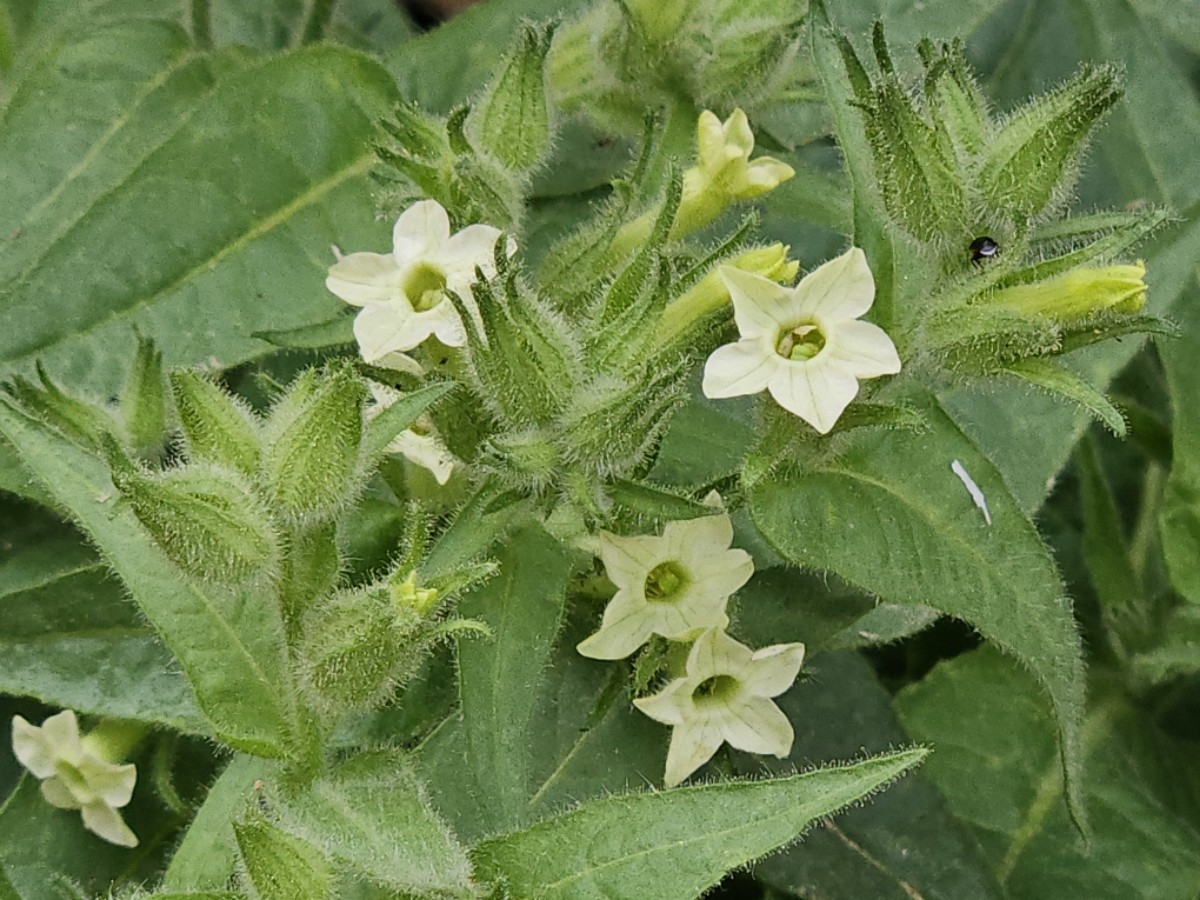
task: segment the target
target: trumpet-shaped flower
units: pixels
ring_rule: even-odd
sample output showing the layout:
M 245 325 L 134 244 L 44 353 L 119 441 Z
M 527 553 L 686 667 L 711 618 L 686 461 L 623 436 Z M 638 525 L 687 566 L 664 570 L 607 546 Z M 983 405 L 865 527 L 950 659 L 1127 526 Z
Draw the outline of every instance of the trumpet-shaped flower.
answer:
M 354 333 L 365 361 L 374 363 L 393 353 L 411 350 L 433 335 L 448 346 L 462 346 L 467 342 L 463 325 L 446 292 L 453 291 L 472 304 L 471 287 L 477 266 L 488 277 L 495 275 L 494 248 L 501 231 L 489 225 L 473 224 L 452 235 L 447 211 L 433 199 L 416 203 L 399 216 L 393 229 L 393 250 L 391 254 L 363 252 L 341 255 L 329 271 L 326 287 L 342 300 L 361 309 L 354 322 Z M 516 247 L 509 243 L 510 256 Z
M 598 549 L 608 577 L 618 589 L 604 611 L 600 629 L 576 646 L 581 655 L 596 659 L 619 659 L 628 656 L 655 634 L 674 640 L 689 640 L 707 628 L 727 626 L 726 604 L 729 596 L 745 584 L 753 572 L 753 559 L 743 550 L 729 548 L 734 534 L 729 516 L 720 514 L 667 523 L 662 536 L 622 537 L 601 531 Z
M 388 453 L 401 454 L 411 462 L 430 471 L 439 485 L 446 484 L 454 469 L 456 458 L 441 441 L 428 418 L 422 417 L 412 427 L 399 433 L 385 448 Z M 369 387 L 375 402 L 364 411 L 368 421 L 378 415 L 398 400 L 401 395 L 390 387 L 369 381 Z
M 21 764 L 41 781 L 41 792 L 46 801 L 57 808 L 81 811 L 85 828 L 111 843 L 126 847 L 137 847 L 138 839 L 125 823 L 117 810 L 129 803 L 136 779 L 136 768 L 133 764 L 118 765 L 110 759 L 102 742 L 93 734 L 81 738 L 75 713 L 67 710 L 46 719 L 39 728 L 18 715 L 13 718 L 12 745 L 14 754 Z
M 787 717 L 771 699 L 786 691 L 794 681 L 804 660 L 805 646 L 800 643 L 783 644 L 752 651 L 716 627 L 699 635 L 686 660 L 686 676 L 672 680 L 660 693 L 633 701 L 639 710 L 655 720 L 673 727 L 666 765 L 665 784 L 670 788 L 680 783 L 711 758 L 723 741 L 740 750 L 783 757 L 790 751 L 795 734 Z
M 768 390 L 774 400 L 824 434 L 829 432 L 859 390 L 858 381 L 899 372 L 902 365 L 892 340 L 880 327 L 858 319 L 869 310 L 874 298 L 874 282 L 862 250 L 855 248 L 810 272 L 795 288 L 786 288 L 766 278 L 724 266 L 720 271 L 731 294 L 740 340 L 717 349 L 707 361 L 701 390 L 709 398 L 727 398 Z

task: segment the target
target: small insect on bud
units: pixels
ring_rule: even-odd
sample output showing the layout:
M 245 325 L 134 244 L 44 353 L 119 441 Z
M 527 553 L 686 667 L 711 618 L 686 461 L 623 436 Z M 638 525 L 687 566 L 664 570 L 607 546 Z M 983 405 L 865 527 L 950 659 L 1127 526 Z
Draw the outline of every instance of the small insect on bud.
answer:
M 992 238 L 987 236 L 981 236 L 972 241 L 968 249 L 971 255 L 972 262 L 976 264 L 980 264 L 999 255 L 1001 251 L 1000 245 Z

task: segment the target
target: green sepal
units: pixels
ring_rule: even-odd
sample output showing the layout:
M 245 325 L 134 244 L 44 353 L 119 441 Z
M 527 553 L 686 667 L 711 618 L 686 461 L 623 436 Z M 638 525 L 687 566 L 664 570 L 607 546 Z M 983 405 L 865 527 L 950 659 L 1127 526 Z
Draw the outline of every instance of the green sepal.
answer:
M 326 521 L 313 526 L 300 525 L 289 531 L 282 559 L 279 593 L 282 610 L 290 638 L 295 638 L 304 613 L 318 600 L 333 590 L 342 574 L 343 560 L 337 538 L 336 522 Z
M 331 515 L 351 500 L 359 487 L 360 450 L 364 434 L 362 406 L 367 392 L 362 380 L 349 364 L 333 364 L 322 370 L 309 370 L 299 375 L 273 410 L 263 430 L 263 450 L 258 470 L 274 502 L 285 513 L 297 518 L 323 518 Z
M 991 129 L 985 100 L 967 66 L 961 41 L 956 40 L 951 44 L 943 43 L 938 52 L 930 41 L 924 39 L 917 48 L 926 67 L 924 94 L 943 154 L 948 158 L 968 159 L 981 152 L 990 136 Z
M 410 658 L 405 666 L 406 645 L 421 625 L 421 618 L 408 606 L 396 603 L 388 586 L 375 585 L 362 589 L 337 593 L 311 609 L 304 618 L 297 656 L 302 680 L 317 705 L 332 714 L 371 708 L 386 700 L 402 676 L 414 670 L 420 658 Z
M 161 456 L 167 428 L 167 402 L 161 353 L 151 339 L 139 337 L 137 350 L 120 398 L 120 409 L 128 446 L 138 455 L 148 460 L 157 461 Z
M 1046 391 L 1064 397 L 1081 407 L 1094 418 L 1101 422 L 1117 437 L 1124 437 L 1128 431 L 1124 417 L 1098 389 L 1060 364 L 1046 359 L 1030 358 L 1017 361 L 1007 365 L 1004 370 L 1016 377 Z
M 1159 336 L 1173 338 L 1181 336 L 1180 327 L 1173 321 L 1152 315 L 1131 316 L 1108 312 L 1074 323 L 1065 324 L 1062 330 L 1061 353 L 1067 353 L 1106 340 L 1133 334 Z
M 285 349 L 318 349 L 322 350 L 335 347 L 352 345 L 356 342 L 353 333 L 354 310 L 347 309 L 346 313 L 339 313 L 336 317 L 320 322 L 291 329 L 259 331 L 250 333 L 252 338 L 265 341 L 275 347 Z
M 838 422 L 838 431 L 847 431 L 854 428 L 874 427 L 895 430 L 903 430 L 919 434 L 928 431 L 930 427 L 928 419 L 919 409 L 907 404 L 869 403 L 857 402 L 850 405 Z
M 985 201 L 995 208 L 1005 211 L 1018 227 L 1066 199 L 1075 175 L 1074 169 L 1091 131 L 1124 93 L 1117 72 L 1112 66 L 1085 66 L 1078 74 L 1058 88 L 1040 97 L 1006 121 L 988 143 L 976 182 Z
M 188 459 L 227 466 L 251 476 L 257 471 L 260 453 L 257 417 L 244 401 L 232 395 L 217 383 L 198 373 L 186 370 L 174 370 L 169 375 L 170 386 L 183 433 Z
M 1020 359 L 1059 352 L 1062 348 L 1060 333 L 1054 322 L 1040 317 L 1032 317 L 984 303 L 972 303 L 938 311 L 928 318 L 923 335 L 926 346 L 944 368 L 969 375 L 985 374 L 997 371 Z
M 526 173 L 543 161 L 551 147 L 550 117 L 547 100 L 545 64 L 554 26 L 539 28 L 524 24 L 510 53 L 498 68 L 496 76 L 474 103 L 466 126 L 472 144 L 515 173 Z
M 682 492 L 672 490 L 663 486 L 623 479 L 618 479 L 606 487 L 607 494 L 616 506 L 643 521 L 657 523 L 686 520 L 714 514 L 720 511 L 697 501 Z
M 243 866 L 246 885 L 258 900 L 328 900 L 333 889 L 334 875 L 330 863 L 315 846 L 272 825 L 260 814 L 251 814 L 244 821 L 233 823 L 233 830 Z
M 409 427 L 436 401 L 454 389 L 455 383 L 447 381 L 429 384 L 402 396 L 367 423 L 363 443 L 367 459 L 374 459 L 384 454 L 388 445 L 402 432 Z
M 117 422 L 104 410 L 96 405 L 77 399 L 65 393 L 52 381 L 39 361 L 36 366 L 40 386 L 20 377 L 14 379 L 5 386 L 7 393 L 20 403 L 24 410 L 34 415 L 76 443 L 93 450 L 99 450 L 103 445 L 103 436 L 117 434 L 119 430 Z
M 165 554 L 186 573 L 201 580 L 229 587 L 279 579 L 280 541 L 275 524 L 261 498 L 239 472 L 213 464 L 194 464 L 156 475 L 142 472 L 110 438 L 106 447 L 114 485 Z

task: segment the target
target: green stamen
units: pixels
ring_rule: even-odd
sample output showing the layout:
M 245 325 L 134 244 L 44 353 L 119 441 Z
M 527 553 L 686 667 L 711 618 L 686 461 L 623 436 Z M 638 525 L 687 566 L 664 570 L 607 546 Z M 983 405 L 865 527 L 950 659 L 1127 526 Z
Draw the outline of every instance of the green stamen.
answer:
M 416 311 L 425 311 L 431 309 L 443 299 L 446 286 L 446 277 L 440 269 L 427 263 L 419 263 L 410 270 L 401 287 Z
M 787 360 L 802 361 L 812 359 L 824 349 L 826 342 L 824 335 L 816 325 L 807 324 L 799 326 L 784 334 L 777 343 L 776 352 Z
M 687 583 L 686 573 L 672 560 L 658 565 L 647 574 L 644 595 L 649 602 L 669 602 L 674 601 Z
M 717 675 L 709 678 L 704 681 L 694 689 L 692 697 L 694 702 L 698 704 L 725 702 L 737 691 L 739 683 L 737 679 L 728 675 Z

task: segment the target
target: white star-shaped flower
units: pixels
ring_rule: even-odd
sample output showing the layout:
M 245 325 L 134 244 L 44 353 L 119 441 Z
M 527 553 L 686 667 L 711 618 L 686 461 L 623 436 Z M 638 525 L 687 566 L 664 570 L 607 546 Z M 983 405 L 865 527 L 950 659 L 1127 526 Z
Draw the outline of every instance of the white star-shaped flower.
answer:
M 119 765 L 106 758 L 87 736 L 81 739 L 75 712 L 67 710 L 46 719 L 39 728 L 18 715 L 13 718 L 12 745 L 14 754 L 21 764 L 41 781 L 41 792 L 46 801 L 57 808 L 81 811 L 85 827 L 110 843 L 126 847 L 136 847 L 139 841 L 116 810 L 129 804 L 136 779 L 136 768 L 133 764 Z
M 709 398 L 727 398 L 768 390 L 774 400 L 824 434 L 830 431 L 859 390 L 858 381 L 899 372 L 902 364 L 889 335 L 878 326 L 858 319 L 870 309 L 874 298 L 874 281 L 862 250 L 852 247 L 848 252 L 818 267 L 793 288 L 786 288 L 766 278 L 726 266 L 719 270 L 731 294 L 740 340 L 717 349 L 707 361 L 701 390 Z
M 457 460 L 437 435 L 430 420 L 423 416 L 410 428 L 399 433 L 385 448 L 387 453 L 400 454 L 412 462 L 430 471 L 439 485 L 447 484 Z M 400 399 L 400 393 L 389 387 L 372 381 L 367 383 L 375 402 L 365 410 L 365 417 L 369 421 Z
M 795 172 L 789 165 L 771 157 L 760 157 L 750 161 L 755 141 L 746 114 L 740 109 L 736 109 L 724 123 L 711 111 L 703 111 L 698 119 L 697 134 L 698 153 L 697 166 L 684 173 L 684 196 L 691 196 L 706 188 L 723 194 L 727 201 L 753 199 L 772 190 L 780 184 L 794 176 Z
M 433 335 L 448 346 L 464 346 L 467 336 L 458 314 L 445 291 L 457 292 L 469 305 L 474 302 L 470 289 L 478 266 L 488 278 L 495 275 L 494 248 L 501 231 L 489 225 L 473 224 L 452 235 L 447 211 L 433 199 L 417 202 L 398 217 L 393 230 L 393 253 L 387 254 L 360 252 L 339 257 L 329 271 L 326 287 L 343 301 L 362 308 L 355 319 L 354 332 L 365 361 L 374 363 L 393 353 L 411 350 Z M 507 248 L 510 256 L 516 249 L 511 240 Z
M 730 548 L 734 533 L 729 516 L 721 514 L 667 523 L 662 536 L 622 537 L 601 531 L 598 549 L 608 577 L 618 589 L 604 611 L 600 629 L 577 646 L 578 653 L 594 659 L 622 659 L 638 649 L 653 633 L 674 640 L 688 640 L 707 628 L 727 626 L 726 604 L 729 596 L 745 584 L 753 572 L 753 559 L 743 550 Z
M 790 721 L 771 699 L 791 687 L 804 660 L 805 646 L 799 643 L 777 645 L 753 651 L 715 627 L 699 635 L 688 656 L 685 677 L 673 680 L 657 695 L 633 700 L 638 709 L 655 720 L 673 726 L 664 779 L 668 788 L 680 783 L 711 758 L 723 742 L 743 751 L 784 757 L 789 753 L 795 736 Z

